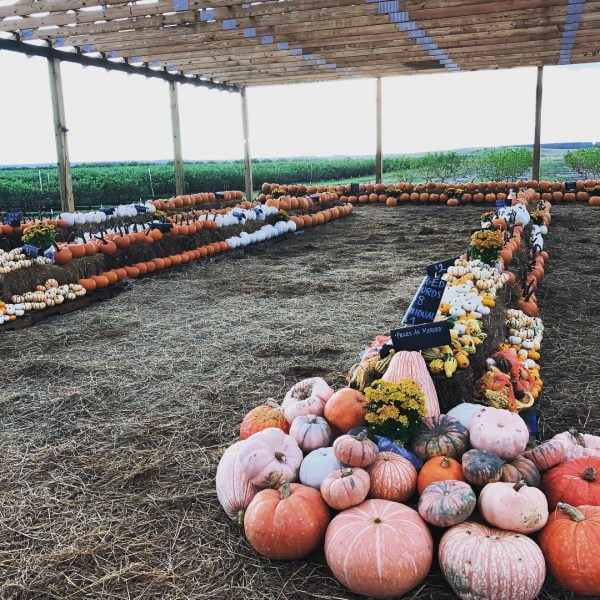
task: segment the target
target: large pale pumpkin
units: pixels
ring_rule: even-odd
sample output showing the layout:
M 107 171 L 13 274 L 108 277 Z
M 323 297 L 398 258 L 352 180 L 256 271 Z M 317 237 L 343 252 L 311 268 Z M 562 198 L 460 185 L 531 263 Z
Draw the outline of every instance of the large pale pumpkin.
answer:
M 287 393 L 282 403 L 282 408 L 287 421 L 291 424 L 297 416 L 309 414 L 323 415 L 325 404 L 334 392 L 322 378 L 316 377 L 303 380 L 292 387 Z
M 423 422 L 419 431 L 412 441 L 412 449 L 418 457 L 425 461 L 436 456 L 448 456 L 454 458 L 460 458 L 466 450 L 468 446 L 469 435 L 467 429 L 458 421 L 447 415 L 440 415 L 439 417 L 423 419 Z
M 273 401 L 268 401 L 264 404 L 256 407 L 249 412 L 244 418 L 240 427 L 240 439 L 243 440 L 258 432 L 270 427 L 276 427 L 282 429 L 286 434 L 289 430 L 289 425 L 279 405 Z
M 325 557 L 330 568 L 337 580 L 354 593 L 380 598 L 402 596 L 423 581 L 429 571 L 432 562 L 433 542 L 428 528 L 416 511 L 402 504 L 383 500 L 367 500 L 361 504 L 340 513 L 330 522 L 325 539 Z
M 344 388 L 334 393 L 326 402 L 324 410 L 324 415 L 328 422 L 342 433 L 346 433 L 356 427 L 366 426 L 365 416 L 366 412 L 365 405 L 367 400 L 360 391 L 349 388 Z
M 303 456 L 302 451 L 295 440 L 278 428 L 267 428 L 253 435 L 245 441 L 240 450 L 240 463 L 247 478 L 255 485 L 262 488 L 267 487 L 277 487 L 286 481 L 291 482 L 296 480 L 298 472 Z
M 548 518 L 548 505 L 545 494 L 537 488 L 528 486 L 522 481 L 515 484 L 503 482 L 498 482 L 487 484 L 480 493 L 479 500 L 480 511 L 485 520 L 492 525 L 507 530 L 529 534 L 536 532 L 543 528 Z
M 393 452 L 381 452 L 375 462 L 366 469 L 370 476 L 371 484 L 369 495 L 371 498 L 391 500 L 401 502 L 410 498 L 416 489 L 417 477 L 417 472 L 413 465 L 405 458 Z
M 462 402 L 448 411 L 448 415 L 457 420 L 466 428 L 468 429 L 474 415 L 484 407 L 479 404 L 464 402 Z
M 586 505 L 600 506 L 600 457 L 585 457 L 562 463 L 546 472 L 542 480 L 541 488 L 545 493 L 548 499 L 548 503 L 551 511 L 559 501 L 575 506 Z
M 321 484 L 320 488 L 321 494 L 328 505 L 337 510 L 343 510 L 361 503 L 365 500 L 368 494 L 370 486 L 370 476 L 364 469 L 345 467 L 344 468 L 334 471 L 325 477 Z
M 316 415 L 309 414 L 296 417 L 291 425 L 289 434 L 295 439 L 302 450 L 307 453 L 318 448 L 325 447 L 330 444 L 332 437 L 332 433 L 328 423 L 324 418 Z
M 443 574 L 457 596 L 463 600 L 532 600 L 538 596 L 544 582 L 546 571 L 544 558 L 540 549 L 534 541 L 522 534 L 489 527 L 480 524 L 467 522 L 454 526 L 443 535 L 439 548 L 439 562 Z
M 475 493 L 469 485 L 463 481 L 453 480 L 435 481 L 426 487 L 419 498 L 418 512 L 425 521 L 437 527 L 449 527 L 465 521 L 473 512 L 477 501 Z
M 235 443 L 225 451 L 218 465 L 216 475 L 216 489 L 219 502 L 230 519 L 235 520 L 242 524 L 245 510 L 260 488 L 253 485 L 246 477 L 239 460 L 239 452 L 244 442 Z
M 399 383 L 404 379 L 409 379 L 414 381 L 419 384 L 426 400 L 427 414 L 428 417 L 436 417 L 440 415 L 440 408 L 436 390 L 434 385 L 426 363 L 420 352 L 416 351 L 400 351 L 393 356 L 388 367 L 382 378 L 387 381 Z
M 320 489 L 321 484 L 325 477 L 334 471 L 341 469 L 342 465 L 337 459 L 332 447 L 326 447 L 314 450 L 305 457 L 300 467 L 299 476 L 301 483 L 307 485 L 316 489 Z
M 551 442 L 560 442 L 564 449 L 563 461 L 591 456 L 600 457 L 600 436 L 589 434 L 583 434 L 572 428 L 567 431 L 556 435 L 552 438 Z
M 496 454 L 502 458 L 511 460 L 517 457 L 525 450 L 529 437 L 529 432 L 525 421 L 517 414 L 504 409 L 498 409 L 491 407 L 484 407 L 473 416 L 469 429 L 471 444 L 473 448 L 487 450 Z
M 305 557 L 317 548 L 323 540 L 330 518 L 329 509 L 318 491 L 303 485 L 286 483 L 278 489 L 266 489 L 259 492 L 248 507 L 244 522 L 245 533 L 253 548 L 262 555 L 272 560 L 292 560 Z
M 548 569 L 559 584 L 576 594 L 584 596 L 600 597 L 600 506 L 580 506 L 576 508 L 564 503 L 558 503 L 557 510 L 551 513 L 547 524 L 538 537 L 538 542 L 545 557 Z

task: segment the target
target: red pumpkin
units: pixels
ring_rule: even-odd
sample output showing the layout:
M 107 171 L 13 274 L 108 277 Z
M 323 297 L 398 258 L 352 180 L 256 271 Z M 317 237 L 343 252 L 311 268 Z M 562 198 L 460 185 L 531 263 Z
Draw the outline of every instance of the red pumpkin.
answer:
M 412 448 L 415 454 L 424 461 L 436 456 L 447 456 L 455 458 L 460 458 L 467 448 L 469 436 L 467 429 L 457 420 L 447 415 L 440 415 L 439 417 L 427 418 L 423 419 L 423 423 L 418 433 L 415 437 L 412 443 Z
M 425 488 L 434 482 L 447 480 L 464 481 L 464 478 L 461 464 L 454 459 L 446 456 L 440 457 L 439 456 L 430 459 L 424 464 L 419 473 L 418 478 L 418 491 L 420 495 Z
M 562 502 L 575 506 L 585 505 L 600 506 L 600 457 L 585 457 L 562 463 L 546 472 L 542 480 L 541 488 L 546 493 L 550 508 L 554 509 L 558 502 Z
M 324 415 L 328 422 L 342 433 L 346 433 L 351 429 L 366 425 L 365 417 L 366 411 L 364 407 L 366 400 L 364 396 L 360 391 L 349 388 L 344 388 L 334 393 L 325 404 Z
M 557 510 L 551 513 L 547 524 L 538 537 L 538 542 L 544 555 L 549 570 L 558 583 L 573 593 L 583 596 L 600 597 L 600 506 L 580 506 L 576 508 L 564 503 L 558 503 Z
M 246 439 L 257 432 L 270 427 L 276 427 L 287 433 L 289 430 L 289 425 L 279 405 L 273 401 L 267 401 L 266 403 L 251 410 L 244 418 L 240 427 L 240 440 Z
M 546 571 L 544 558 L 540 549 L 534 541 L 522 534 L 489 527 L 480 524 L 467 522 L 454 526 L 443 535 L 439 548 L 439 562 L 443 574 L 458 597 L 464 600 L 484 599 L 495 600 L 532 600 L 538 596 L 544 582 Z
M 394 452 L 381 452 L 376 460 L 367 470 L 371 479 L 371 484 L 369 496 L 372 498 L 390 500 L 402 502 L 410 498 L 416 489 L 417 477 L 417 473 L 415 468 L 409 460 Z
M 361 504 L 340 513 L 330 522 L 325 539 L 325 557 L 330 568 L 337 580 L 354 593 L 381 598 L 402 596 L 423 581 L 429 571 L 432 562 L 433 542 L 428 528 L 416 511 L 404 505 L 384 500 L 367 500 Z
M 473 449 L 465 453 L 462 458 L 462 463 L 463 473 L 467 481 L 474 485 L 483 486 L 489 483 L 499 481 L 502 475 L 503 463 L 502 459 L 489 451 Z
M 354 468 L 344 467 L 344 468 L 334 471 L 325 477 L 321 484 L 320 488 L 321 494 L 328 505 L 332 508 L 338 510 L 344 510 L 361 503 L 365 500 L 368 494 L 370 485 L 370 476 L 365 470 L 358 468 Z
M 425 521 L 437 527 L 449 527 L 465 521 L 472 513 L 476 505 L 476 495 L 470 486 L 463 481 L 451 480 L 433 482 L 425 488 L 419 499 L 418 512 Z
M 330 518 L 329 510 L 318 491 L 308 486 L 286 483 L 278 489 L 266 489 L 258 492 L 248 507 L 244 520 L 244 529 L 248 540 L 254 549 L 262 555 L 272 560 L 292 560 L 305 557 L 317 548 L 323 540 Z M 297 518 L 300 514 L 305 518 Z
M 365 431 L 361 431 L 356 436 L 347 434 L 341 436 L 336 439 L 333 445 L 336 458 L 341 462 L 347 465 L 358 467 L 366 467 L 374 463 L 378 457 L 379 451 L 377 445 L 368 438 Z
M 539 471 L 545 471 L 555 466 L 563 461 L 565 450 L 563 445 L 557 441 L 549 440 L 523 453 L 523 456 L 533 462 Z

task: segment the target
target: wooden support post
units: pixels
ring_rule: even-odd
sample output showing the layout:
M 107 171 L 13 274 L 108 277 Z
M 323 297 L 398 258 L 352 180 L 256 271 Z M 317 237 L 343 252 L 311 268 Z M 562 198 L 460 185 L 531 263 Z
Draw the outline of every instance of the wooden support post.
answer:
M 543 66 L 538 66 L 537 71 L 536 101 L 535 118 L 535 127 L 533 151 L 533 160 L 532 179 L 539 181 L 540 175 L 541 149 L 541 116 L 542 106 L 543 84 Z
M 377 77 L 376 80 L 376 147 L 375 170 L 376 183 L 382 183 L 383 174 L 382 138 L 382 100 L 381 77 Z
M 185 191 L 184 184 L 184 171 L 182 155 L 181 135 L 180 124 L 178 96 L 176 82 L 169 82 L 171 119 L 174 156 L 175 180 L 176 187 L 175 191 L 176 195 L 183 195 Z
M 246 91 L 246 87 L 241 87 L 241 94 L 242 116 L 243 127 L 244 147 L 244 160 L 245 182 L 245 196 L 247 201 L 252 201 L 253 195 L 253 184 L 252 167 L 250 147 L 249 119 L 248 116 L 248 107 Z
M 54 125 L 60 191 L 61 209 L 66 212 L 74 212 L 75 208 L 73 192 L 71 170 L 69 158 L 67 134 L 68 130 L 66 126 L 60 62 L 58 59 L 48 59 L 48 64 Z

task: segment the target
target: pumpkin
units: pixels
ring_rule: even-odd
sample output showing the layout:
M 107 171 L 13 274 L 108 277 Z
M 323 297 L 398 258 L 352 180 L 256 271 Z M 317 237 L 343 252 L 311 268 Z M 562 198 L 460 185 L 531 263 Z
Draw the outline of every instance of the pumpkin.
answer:
M 336 439 L 333 445 L 334 451 L 337 459 L 341 462 L 348 465 L 358 467 L 365 467 L 374 463 L 378 456 L 379 452 L 377 445 L 372 441 L 368 439 L 366 432 L 361 432 L 355 436 L 347 434 L 343 435 Z
M 404 505 L 384 500 L 367 500 L 361 504 L 344 511 L 333 518 L 326 532 L 324 550 L 327 563 L 336 579 L 354 593 L 380 598 L 404 595 L 424 580 L 431 566 L 433 554 L 433 540 L 428 528 L 416 511 Z
M 473 448 L 487 450 L 505 459 L 513 459 L 520 455 L 525 449 L 529 438 L 529 432 L 526 424 L 520 416 L 507 410 L 490 407 L 484 407 L 475 414 L 469 428 L 470 440 Z
M 246 536 L 253 548 L 262 555 L 272 560 L 292 560 L 305 557 L 317 548 L 323 540 L 330 518 L 329 510 L 318 491 L 304 485 L 285 483 L 278 489 L 265 489 L 257 493 L 247 509 L 244 521 L 244 528 Z
M 538 596 L 544 582 L 546 572 L 543 554 L 535 542 L 523 534 L 498 529 L 475 523 L 467 522 L 455 526 L 444 533 L 439 546 L 439 561 L 442 573 L 457 596 L 463 600 L 532 600 Z
M 524 457 L 534 463 L 538 470 L 543 472 L 557 465 L 563 460 L 565 452 L 564 446 L 559 441 L 553 440 L 549 440 L 523 453 Z
M 466 520 L 472 513 L 476 505 L 476 495 L 470 486 L 463 481 L 453 480 L 445 480 L 443 481 L 435 481 L 426 487 L 419 498 L 418 512 L 425 521 L 437 527 L 450 527 Z
M 273 401 L 267 401 L 265 404 L 258 406 L 250 411 L 243 419 L 240 428 L 240 440 L 246 439 L 255 433 L 270 427 L 276 427 L 287 433 L 289 430 L 289 425 L 279 405 Z
M 488 483 L 480 493 L 479 500 L 480 511 L 485 520 L 492 525 L 507 530 L 529 534 L 538 531 L 544 527 L 548 518 L 548 504 L 544 493 L 537 488 L 527 486 L 523 480 L 514 484 L 505 482 Z
M 303 457 L 302 452 L 295 440 L 280 429 L 272 427 L 258 432 L 249 437 L 240 451 L 240 462 L 247 478 L 255 485 L 262 488 L 267 487 L 277 487 L 286 481 L 288 482 L 295 481 Z
M 461 464 L 454 459 L 446 456 L 440 457 L 439 456 L 430 459 L 424 464 L 418 476 L 417 487 L 419 494 L 423 493 L 424 489 L 434 482 L 440 481 L 451 480 L 464 481 L 464 478 Z
M 371 481 L 371 485 L 369 494 L 370 498 L 390 500 L 401 502 L 411 497 L 416 488 L 417 480 L 417 473 L 415 467 L 405 458 L 393 452 L 381 452 L 374 463 L 367 468 Z
M 519 481 L 524 480 L 529 487 L 540 487 L 541 477 L 537 468 L 533 462 L 523 456 L 517 457 L 514 461 L 503 465 L 502 470 L 501 481 L 511 483 L 516 483 Z
M 341 469 L 342 465 L 336 458 L 332 447 L 315 449 L 305 457 L 300 467 L 299 476 L 300 482 L 316 489 L 320 489 L 321 484 L 325 477 L 334 471 Z
M 489 483 L 499 481 L 502 475 L 503 463 L 502 459 L 496 455 L 486 450 L 477 450 L 473 449 L 465 453 L 462 458 L 462 465 L 463 471 L 466 481 L 474 485 L 483 486 Z
M 573 428 L 567 431 L 556 435 L 549 441 L 558 441 L 564 446 L 564 453 L 563 460 L 571 460 L 588 456 L 600 456 L 600 436 L 588 434 L 582 434 Z
M 420 352 L 416 351 L 401 351 L 395 353 L 390 362 L 387 369 L 382 378 L 387 381 L 399 383 L 404 379 L 409 379 L 419 384 L 426 400 L 427 417 L 436 417 L 440 415 L 440 409 L 436 390 L 426 363 Z
M 334 392 L 322 378 L 316 377 L 304 380 L 294 385 L 287 393 L 282 403 L 282 407 L 287 420 L 290 425 L 297 416 L 309 414 L 323 415 L 325 404 Z
M 360 391 L 349 388 L 344 388 L 334 393 L 326 402 L 324 410 L 324 415 L 328 422 L 343 434 L 354 428 L 366 425 L 365 416 L 366 412 L 365 408 L 366 400 L 364 396 Z
M 460 458 L 467 448 L 469 436 L 467 429 L 457 420 L 447 415 L 441 415 L 438 417 L 428 417 L 424 419 L 419 431 L 413 440 L 412 444 L 412 448 L 416 455 L 424 461 L 435 456 L 447 456 L 455 458 Z
M 468 429 L 474 415 L 483 408 L 482 405 L 473 403 L 462 402 L 448 411 L 447 415 L 459 421 L 464 427 Z
M 368 494 L 370 486 L 370 476 L 365 470 L 358 468 L 342 467 L 344 468 L 334 471 L 325 477 L 321 484 L 320 488 L 321 494 L 328 505 L 332 508 L 338 510 L 343 510 L 359 504 L 365 500 Z
M 583 596 L 600 597 L 600 534 L 600 506 L 580 506 L 576 508 L 567 504 L 559 502 L 556 511 L 550 514 L 547 524 L 538 537 L 538 542 L 544 555 L 549 570 L 558 583 L 573 593 Z
M 245 510 L 260 488 L 253 485 L 246 477 L 239 460 L 239 453 L 244 442 L 236 442 L 225 451 L 218 465 L 216 475 L 216 489 L 219 502 L 230 519 L 235 520 L 242 525 Z
M 600 506 L 600 457 L 584 457 L 562 463 L 546 472 L 542 480 L 541 488 L 546 494 L 550 508 L 554 509 L 558 502 L 562 502 L 575 506 L 585 505 Z
M 332 433 L 328 423 L 323 417 L 309 414 L 296 417 L 293 422 L 290 428 L 290 434 L 297 442 L 301 449 L 305 452 L 310 452 L 315 449 L 325 447 L 330 444 L 332 437 Z

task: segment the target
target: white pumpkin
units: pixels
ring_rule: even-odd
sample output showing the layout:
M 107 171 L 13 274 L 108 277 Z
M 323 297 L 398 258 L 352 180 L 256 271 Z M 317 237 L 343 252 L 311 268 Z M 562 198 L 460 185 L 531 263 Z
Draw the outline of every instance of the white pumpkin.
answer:
M 314 488 L 320 490 L 321 483 L 325 477 L 334 471 L 342 468 L 342 465 L 335 456 L 333 447 L 327 447 L 314 450 L 305 457 L 300 467 L 299 476 L 301 483 Z
M 463 402 L 449 410 L 447 414 L 460 422 L 464 427 L 468 429 L 474 415 L 484 407 L 479 404 Z
M 493 453 L 506 460 L 513 460 L 525 450 L 529 437 L 529 432 L 525 421 L 517 414 L 504 409 L 498 409 L 491 407 L 484 407 L 475 413 L 469 427 L 470 442 L 473 448 L 486 450 Z

